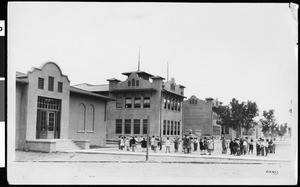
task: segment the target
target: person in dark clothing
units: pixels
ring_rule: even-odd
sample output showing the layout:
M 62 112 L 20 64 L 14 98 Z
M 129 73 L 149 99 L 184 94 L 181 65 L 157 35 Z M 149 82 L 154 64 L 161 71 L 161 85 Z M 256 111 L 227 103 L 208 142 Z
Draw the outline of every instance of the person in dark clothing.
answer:
M 253 146 L 254 142 L 253 144 L 253 139 L 251 139 L 249 143 L 249 153 L 253 154 Z
M 233 155 L 234 153 L 233 149 L 234 143 L 232 139 L 231 140 L 229 144 L 230 151 L 230 155 Z
M 131 140 L 130 138 L 130 142 L 133 153 L 135 150 L 134 151 L 137 141 L 137 139 L 136 141 L 134 137 L 133 136 Z
M 200 148 L 200 154 L 203 155 L 204 155 L 204 140 L 202 139 L 201 138 L 199 142 Z
M 194 143 L 193 141 L 194 145 L 194 151 L 197 151 L 198 145 L 198 140 L 196 136 L 194 139 Z
M 174 141 L 174 146 L 175 152 L 178 152 L 179 138 L 176 137 Z
M 261 141 L 259 138 L 256 142 L 256 148 L 257 156 L 259 156 L 261 151 L 260 148 Z
M 141 142 L 142 152 L 146 152 L 145 151 L 147 147 L 147 142 L 144 137 L 143 140 Z

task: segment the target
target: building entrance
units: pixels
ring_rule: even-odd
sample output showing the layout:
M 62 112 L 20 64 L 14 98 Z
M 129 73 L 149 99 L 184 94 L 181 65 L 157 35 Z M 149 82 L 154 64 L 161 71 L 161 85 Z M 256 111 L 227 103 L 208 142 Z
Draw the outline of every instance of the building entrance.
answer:
M 59 139 L 60 137 L 60 120 L 61 104 L 61 100 L 51 98 L 39 97 L 38 96 L 37 113 L 36 136 L 36 139 Z

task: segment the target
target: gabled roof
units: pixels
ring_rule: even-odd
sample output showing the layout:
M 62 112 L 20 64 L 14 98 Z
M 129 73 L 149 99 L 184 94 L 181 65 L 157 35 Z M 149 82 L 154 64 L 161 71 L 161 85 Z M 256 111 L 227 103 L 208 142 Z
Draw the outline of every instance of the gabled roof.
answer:
M 89 84 L 85 83 L 82 84 L 74 85 L 72 87 L 84 90 L 91 92 L 102 92 L 107 91 L 109 90 L 109 86 L 108 84 L 94 85 Z
M 115 100 L 111 98 L 110 97 L 98 94 L 92 93 L 88 91 L 81 89 L 71 86 L 70 87 L 70 92 L 71 92 L 84 95 L 91 96 L 99 98 L 106 100 Z
M 155 77 L 153 75 L 143 71 L 133 71 L 129 72 L 121 73 L 124 75 L 129 76 L 133 73 L 135 73 L 140 77 L 145 77 L 149 78 L 150 77 Z

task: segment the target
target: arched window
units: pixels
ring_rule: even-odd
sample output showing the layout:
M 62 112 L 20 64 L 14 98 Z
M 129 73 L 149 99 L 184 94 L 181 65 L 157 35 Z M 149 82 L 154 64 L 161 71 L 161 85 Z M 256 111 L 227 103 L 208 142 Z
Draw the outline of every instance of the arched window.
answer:
M 131 81 L 129 79 L 128 84 L 129 88 L 131 85 Z
M 87 129 L 85 130 L 90 131 L 94 131 L 94 127 L 95 115 L 95 109 L 93 105 L 89 105 L 87 113 Z
M 139 80 L 136 80 L 136 86 L 139 86 Z
M 132 86 L 135 86 L 135 79 L 132 79 Z
M 86 108 L 84 104 L 82 102 L 80 105 L 79 103 L 78 112 L 78 130 L 83 131 L 85 131 L 86 127 L 85 128 L 85 123 L 86 119 L 85 121 L 86 115 Z

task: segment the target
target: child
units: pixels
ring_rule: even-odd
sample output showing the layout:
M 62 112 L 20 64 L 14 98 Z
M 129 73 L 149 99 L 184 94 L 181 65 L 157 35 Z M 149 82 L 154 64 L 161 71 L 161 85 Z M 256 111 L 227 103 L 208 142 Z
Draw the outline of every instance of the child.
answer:
M 129 138 L 127 137 L 125 141 L 125 145 L 128 152 L 129 151 L 130 143 L 129 142 Z
M 144 137 L 143 140 L 141 142 L 142 152 L 145 152 L 146 150 L 147 144 L 147 142 Z
M 170 141 L 168 136 L 167 139 L 165 143 L 166 151 L 167 154 L 167 150 L 170 154 Z

